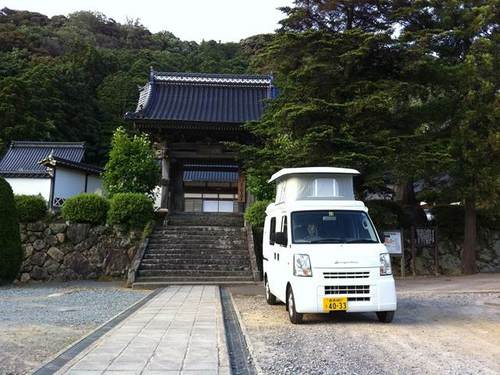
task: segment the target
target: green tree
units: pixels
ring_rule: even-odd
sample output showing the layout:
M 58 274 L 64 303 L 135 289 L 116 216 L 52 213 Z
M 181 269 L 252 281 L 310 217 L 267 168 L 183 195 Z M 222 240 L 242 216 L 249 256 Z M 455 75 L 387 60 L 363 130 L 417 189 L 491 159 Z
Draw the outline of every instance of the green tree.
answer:
M 419 91 L 408 79 L 404 64 L 409 58 L 394 39 L 386 32 L 372 33 L 354 29 L 343 32 L 319 31 L 292 32 L 280 33 L 260 54 L 256 64 L 274 72 L 280 91 L 279 97 L 270 103 L 262 121 L 248 124 L 248 128 L 257 138 L 257 144 L 241 148 L 247 171 L 262 183 L 276 170 L 283 167 L 325 165 L 360 168 L 364 178 L 359 187 L 360 192 L 366 189 L 375 189 L 383 185 L 384 173 L 398 167 L 393 161 L 398 157 L 396 145 L 405 137 L 413 136 L 420 123 L 414 120 L 416 110 L 411 110 Z M 270 196 L 259 196 L 260 200 Z
M 429 67 L 433 73 L 421 78 L 427 87 L 436 87 L 441 93 L 441 102 L 446 104 L 433 112 L 434 122 L 429 124 L 431 129 L 437 129 L 437 147 L 445 151 L 445 163 L 441 165 L 441 173 L 449 175 L 449 183 L 442 191 L 441 200 L 458 200 L 463 203 L 465 210 L 464 240 L 462 258 L 463 272 L 468 273 L 477 272 L 476 259 L 476 208 L 492 206 L 497 202 L 500 192 L 500 155 L 499 80 L 498 73 L 499 47 L 498 1 L 438 1 L 428 0 L 419 2 L 400 1 L 394 11 L 394 19 L 403 26 L 401 39 L 413 53 L 415 65 Z
M 157 162 L 149 139 L 144 134 L 129 136 L 123 127 L 119 127 L 115 132 L 113 136 L 111 149 L 108 162 L 105 167 L 103 178 L 104 187 L 110 196 L 119 193 L 142 193 L 151 195 L 154 188 L 158 185 L 160 176 L 160 168 Z

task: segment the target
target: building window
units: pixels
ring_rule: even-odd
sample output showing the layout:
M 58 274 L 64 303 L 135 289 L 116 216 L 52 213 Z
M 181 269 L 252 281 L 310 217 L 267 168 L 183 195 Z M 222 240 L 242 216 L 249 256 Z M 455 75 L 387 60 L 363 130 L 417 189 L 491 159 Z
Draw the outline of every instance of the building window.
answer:
M 184 193 L 184 210 L 187 212 L 235 212 L 235 207 L 234 202 L 238 199 L 238 194 L 216 193 Z

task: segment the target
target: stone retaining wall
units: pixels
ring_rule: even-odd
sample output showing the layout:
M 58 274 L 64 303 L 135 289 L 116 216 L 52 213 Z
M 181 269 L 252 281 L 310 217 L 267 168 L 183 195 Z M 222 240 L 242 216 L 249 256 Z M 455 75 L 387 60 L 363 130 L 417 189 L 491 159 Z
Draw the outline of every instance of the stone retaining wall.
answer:
M 118 226 L 110 227 L 101 225 L 34 222 L 36 223 L 20 224 L 21 239 L 24 256 L 18 281 L 25 282 L 32 280 L 60 280 L 93 279 L 105 276 L 120 278 L 125 278 L 135 254 L 140 245 L 142 232 L 127 231 Z
M 479 272 L 500 272 L 500 231 L 495 231 L 482 228 L 478 232 L 478 241 L 477 264 Z M 463 239 L 455 238 L 449 238 L 441 236 L 438 242 L 438 249 L 439 273 L 445 275 L 458 275 L 462 274 L 461 257 L 463 243 Z M 434 248 L 418 248 L 416 256 L 415 263 L 417 275 L 434 275 Z M 405 250 L 406 264 L 405 271 L 407 275 L 411 275 L 411 248 L 409 238 L 409 233 L 405 232 Z M 396 257 L 393 261 L 394 272 L 399 275 L 399 261 Z

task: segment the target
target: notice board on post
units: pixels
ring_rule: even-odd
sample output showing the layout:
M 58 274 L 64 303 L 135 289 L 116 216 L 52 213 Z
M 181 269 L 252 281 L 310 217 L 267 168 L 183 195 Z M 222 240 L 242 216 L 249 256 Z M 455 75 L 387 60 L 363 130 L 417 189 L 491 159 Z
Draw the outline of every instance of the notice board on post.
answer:
M 384 243 L 390 255 L 397 255 L 401 256 L 403 253 L 403 238 L 401 230 L 386 230 L 388 231 L 383 231 L 384 235 Z
M 392 256 L 400 256 L 400 269 L 401 275 L 404 279 L 405 273 L 405 268 L 404 249 L 403 234 L 402 230 L 383 230 L 384 238 L 384 245 L 386 246 L 388 253 Z

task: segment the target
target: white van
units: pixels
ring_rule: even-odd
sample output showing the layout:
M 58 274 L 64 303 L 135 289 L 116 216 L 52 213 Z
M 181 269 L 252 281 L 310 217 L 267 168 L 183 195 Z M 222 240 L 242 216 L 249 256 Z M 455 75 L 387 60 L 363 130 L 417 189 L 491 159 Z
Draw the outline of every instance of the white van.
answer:
M 267 207 L 263 238 L 263 265 L 266 299 L 269 304 L 275 304 L 278 300 L 285 301 L 291 322 L 295 324 L 302 322 L 303 313 L 323 313 L 335 311 L 354 312 L 376 312 L 379 320 L 387 323 L 392 321 L 397 305 L 395 287 L 389 255 L 368 214 L 368 210 L 363 202 L 354 200 L 353 176 L 359 174 L 355 169 L 312 167 L 284 169 L 273 175 L 269 182 L 276 182 L 276 201 Z

